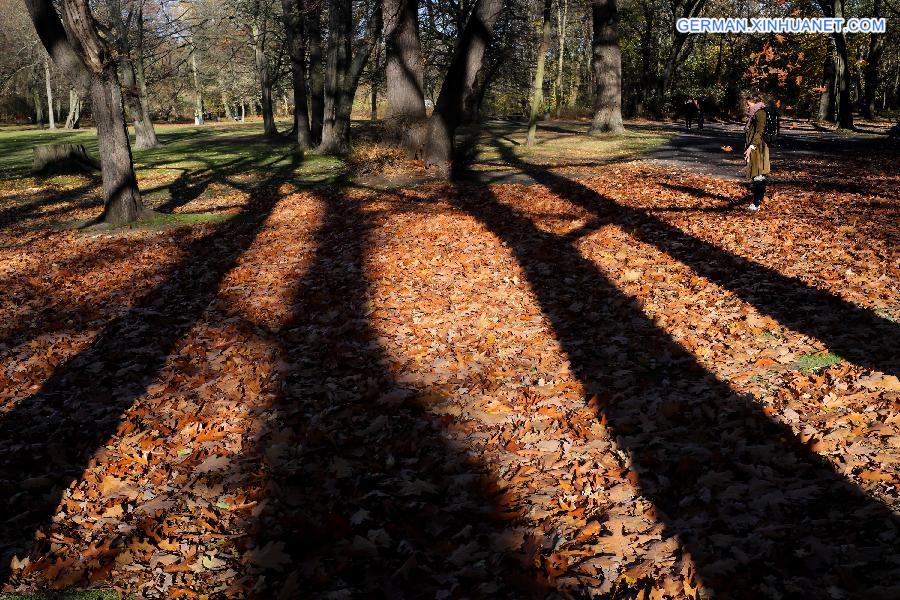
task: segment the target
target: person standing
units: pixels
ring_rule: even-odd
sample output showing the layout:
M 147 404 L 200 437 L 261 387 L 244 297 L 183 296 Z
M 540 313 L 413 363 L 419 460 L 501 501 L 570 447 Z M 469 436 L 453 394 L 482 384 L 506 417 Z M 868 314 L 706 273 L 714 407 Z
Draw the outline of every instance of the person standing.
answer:
M 770 163 L 769 147 L 766 142 L 765 135 L 767 116 L 766 106 L 761 97 L 751 95 L 746 98 L 747 121 L 745 127 L 745 145 L 744 158 L 747 164 L 747 177 L 751 184 L 752 200 L 747 209 L 754 212 L 759 210 L 765 197 L 767 182 L 766 176 L 770 173 L 771 168 Z
M 684 110 L 686 126 L 687 130 L 690 131 L 693 123 L 697 119 L 698 115 L 698 111 L 696 102 L 693 98 L 689 98 L 684 105 Z

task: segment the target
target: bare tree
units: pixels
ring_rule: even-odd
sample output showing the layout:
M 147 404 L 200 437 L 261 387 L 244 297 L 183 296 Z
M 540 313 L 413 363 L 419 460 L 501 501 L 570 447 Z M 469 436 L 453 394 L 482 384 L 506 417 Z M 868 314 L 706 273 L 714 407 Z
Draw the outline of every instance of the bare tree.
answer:
M 56 125 L 54 116 L 53 97 L 51 81 L 50 61 L 45 59 L 44 64 L 46 89 L 48 109 L 49 127 L 52 131 L 56 129 Z
M 26 0 L 26 6 L 39 37 L 58 68 L 68 73 L 84 87 L 90 87 L 93 116 L 97 125 L 105 207 L 101 219 L 108 223 L 119 224 L 135 221 L 145 212 L 135 174 L 114 53 L 101 36 L 87 0 L 62 0 L 62 22 L 51 0 Z
M 473 87 L 478 73 L 481 68 L 484 54 L 491 41 L 493 30 L 503 8 L 504 0 L 477 0 L 470 16 L 460 36 L 442 84 L 434 110 L 429 120 L 425 151 L 425 161 L 427 166 L 435 168 L 444 176 L 450 176 L 453 155 L 455 134 L 464 113 L 467 100 L 473 95 Z
M 304 0 L 281 0 L 287 45 L 290 56 L 294 103 L 293 112 L 294 121 L 293 128 L 298 146 L 302 149 L 308 148 L 312 145 L 307 98 L 306 71 L 306 39 L 304 29 L 304 22 L 305 4 Z
M 533 146 L 536 142 L 537 123 L 544 107 L 543 92 L 546 57 L 549 50 L 550 44 L 552 5 L 552 0 L 544 0 L 544 4 L 542 16 L 542 33 L 541 40 L 538 50 L 534 81 L 532 89 L 532 94 L 529 126 L 526 141 L 526 146 Z
M 333 0 L 329 5 L 329 38 L 326 67 L 323 130 L 320 151 L 326 154 L 343 154 L 350 150 L 350 126 L 353 101 L 363 70 L 381 33 L 383 24 L 381 2 L 376 2 L 373 11 L 369 17 L 365 35 L 355 54 L 352 53 L 353 24 L 352 0 Z

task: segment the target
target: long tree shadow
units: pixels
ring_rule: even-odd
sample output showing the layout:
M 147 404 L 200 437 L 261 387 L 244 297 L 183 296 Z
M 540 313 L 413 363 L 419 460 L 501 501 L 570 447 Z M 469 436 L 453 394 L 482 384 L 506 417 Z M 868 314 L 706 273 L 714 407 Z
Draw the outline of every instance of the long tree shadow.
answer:
M 61 190 L 54 189 L 43 191 L 43 197 L 27 203 L 16 203 L 0 210 L 0 230 L 24 224 L 30 221 L 59 215 L 80 208 L 85 208 L 93 206 L 102 206 L 102 200 L 98 197 L 91 197 L 91 193 L 99 189 L 100 181 L 99 177 L 90 177 L 87 182 L 74 188 Z M 73 205 L 46 210 L 62 203 L 74 203 Z
M 513 554 L 497 548 L 514 515 L 505 517 L 492 499 L 498 492 L 478 460 L 469 458 L 464 447 L 453 447 L 443 431 L 453 420 L 427 413 L 417 392 L 399 383 L 380 347 L 369 320 L 366 254 L 379 212 L 359 206 L 358 201 L 333 190 L 319 196 L 326 205 L 324 221 L 316 236 L 315 257 L 295 289 L 293 318 L 274 335 L 282 349 L 277 398 L 266 417 L 267 425 L 228 479 L 237 487 L 245 487 L 249 478 L 264 476 L 265 507 L 250 525 L 252 545 L 262 548 L 281 543 L 291 560 L 284 573 L 265 572 L 268 587 L 261 595 L 285 597 L 329 597 L 331 593 L 352 597 L 418 598 L 451 597 L 528 597 L 544 593 Z M 403 202 L 408 209 L 420 210 L 414 203 Z
M 165 363 L 176 342 L 192 328 L 217 293 L 219 283 L 250 244 L 279 200 L 276 182 L 292 174 L 302 158 L 291 151 L 289 165 L 274 172 L 251 190 L 248 204 L 240 215 L 185 247 L 185 259 L 175 267 L 165 281 L 138 300 L 128 312 L 108 323 L 90 346 L 58 366 L 39 391 L 17 403 L 0 418 L 0 488 L 4 517 L 0 526 L 0 581 L 8 578 L 11 555 L 22 555 L 32 545 L 35 532 L 50 522 L 66 485 L 81 475 L 94 453 L 115 430 L 124 412 L 143 394 Z M 36 543 L 42 547 L 50 543 L 45 539 Z
M 645 316 L 637 302 L 620 291 L 595 265 L 583 257 L 571 241 L 539 229 L 528 217 L 497 200 L 489 188 L 460 187 L 454 201 L 510 246 L 586 393 L 596 395 L 599 408 L 620 449 L 626 453 L 642 494 L 655 504 L 654 513 L 696 565 L 698 578 L 720 598 L 820 598 L 825 597 L 896 598 L 898 578 L 898 520 L 884 504 L 867 496 L 801 443 L 789 428 L 769 419 L 751 397 L 740 395 L 701 366 L 691 354 Z M 647 222 L 647 217 L 626 212 L 634 221 Z
M 637 239 L 653 246 L 691 268 L 698 274 L 729 290 L 761 312 L 770 316 L 785 326 L 820 340 L 834 352 L 864 367 L 879 370 L 887 374 L 900 374 L 900 324 L 881 317 L 875 311 L 860 307 L 833 294 L 746 258 L 732 254 L 689 234 L 642 209 L 622 205 L 579 182 L 524 161 L 497 145 L 510 163 L 563 199 L 590 212 L 599 220 L 620 226 Z

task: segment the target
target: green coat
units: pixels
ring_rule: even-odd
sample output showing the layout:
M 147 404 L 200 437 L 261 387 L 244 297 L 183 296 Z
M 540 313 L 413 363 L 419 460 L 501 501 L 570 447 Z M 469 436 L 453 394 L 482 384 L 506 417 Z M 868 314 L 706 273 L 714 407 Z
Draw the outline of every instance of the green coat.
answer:
M 748 180 L 760 175 L 767 175 L 770 171 L 770 163 L 769 148 L 765 141 L 763 134 L 766 123 L 766 110 L 760 109 L 755 114 L 750 121 L 745 134 L 745 149 L 752 145 L 756 147 L 751 152 L 750 160 L 747 166 L 747 172 Z

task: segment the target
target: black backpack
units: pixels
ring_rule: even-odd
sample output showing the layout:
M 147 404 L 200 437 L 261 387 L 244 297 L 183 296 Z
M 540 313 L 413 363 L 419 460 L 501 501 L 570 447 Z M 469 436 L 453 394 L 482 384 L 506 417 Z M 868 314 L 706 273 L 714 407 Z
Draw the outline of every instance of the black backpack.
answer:
M 767 145 L 772 145 L 776 143 L 780 132 L 780 116 L 776 108 L 770 106 L 763 109 L 766 113 L 766 120 L 763 135 L 763 137 Z

